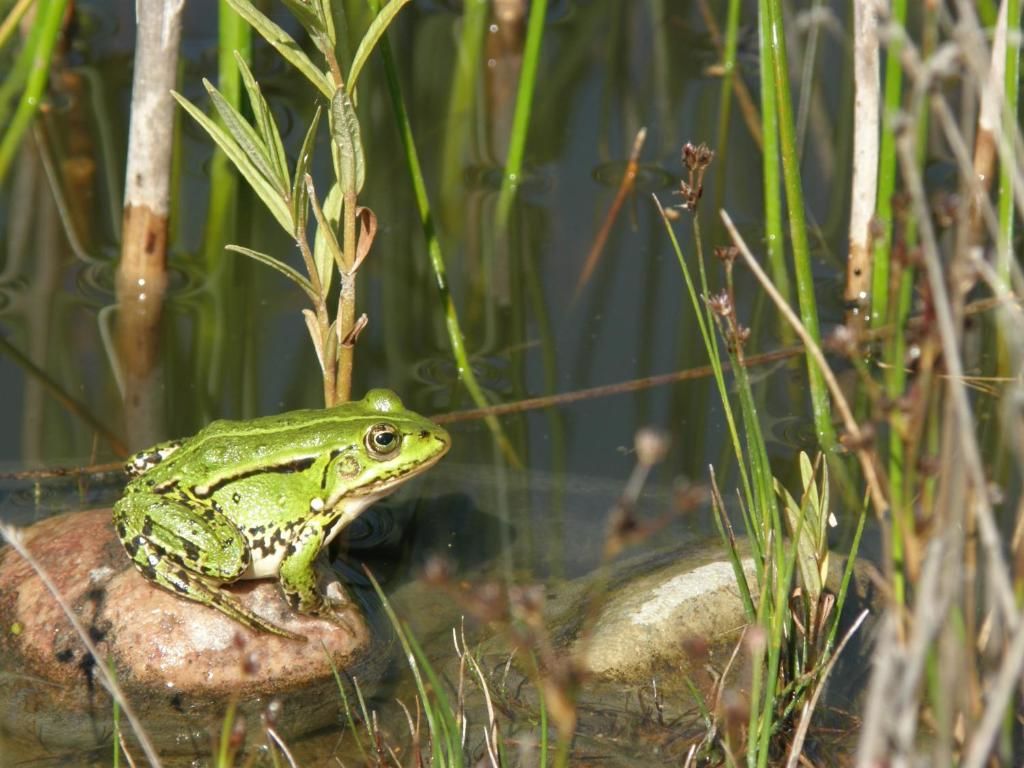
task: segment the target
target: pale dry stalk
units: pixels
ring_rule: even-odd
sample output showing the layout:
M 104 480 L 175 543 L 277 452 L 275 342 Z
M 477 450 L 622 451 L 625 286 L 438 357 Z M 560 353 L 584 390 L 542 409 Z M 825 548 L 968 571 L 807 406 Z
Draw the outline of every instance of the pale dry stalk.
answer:
M 167 282 L 166 264 L 171 158 L 173 144 L 174 102 L 170 92 L 175 82 L 184 1 L 137 0 L 137 35 L 130 117 L 121 253 L 116 282 L 118 305 L 117 327 L 118 369 L 129 447 L 135 447 L 155 440 L 162 431 L 160 423 L 161 408 L 153 394 L 160 391 L 159 339 L 163 300 Z
M 850 309 L 849 321 L 861 320 L 869 295 L 871 276 L 871 224 L 876 205 L 880 128 L 880 76 L 878 18 L 874 0 L 854 0 L 854 50 L 853 54 L 855 91 L 853 126 L 853 154 L 851 204 L 845 301 Z

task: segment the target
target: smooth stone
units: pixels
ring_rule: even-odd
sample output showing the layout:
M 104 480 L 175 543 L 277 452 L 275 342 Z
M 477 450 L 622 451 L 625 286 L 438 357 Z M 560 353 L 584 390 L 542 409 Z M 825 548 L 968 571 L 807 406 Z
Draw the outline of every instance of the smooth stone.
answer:
M 135 569 L 113 531 L 109 510 L 92 510 L 50 518 L 23 530 L 23 542 L 89 632 L 103 657 L 114 665 L 118 682 L 143 722 L 176 743 L 193 733 L 208 750 L 207 727 L 222 717 L 227 698 L 234 697 L 257 718 L 271 697 L 283 706 L 279 730 L 294 737 L 337 722 L 341 701 L 331 667 L 374 681 L 387 660 L 387 653 L 371 653 L 371 630 L 357 605 L 345 609 L 343 626 L 293 613 L 272 580 L 248 581 L 229 587 L 243 605 L 281 627 L 307 638 L 305 642 L 252 631 L 211 608 L 181 598 L 151 584 Z M 92 659 L 62 610 L 31 566 L 9 546 L 0 549 L 0 714 L 0 730 L 37 738 L 50 746 L 95 746 L 98 733 L 109 732 L 113 705 L 95 679 Z
M 560 607 L 561 616 L 576 617 L 555 626 L 565 645 L 578 655 L 584 669 L 598 681 L 617 684 L 644 685 L 655 679 L 664 690 L 685 690 L 689 681 L 703 687 L 703 668 L 710 659 L 724 660 L 731 652 L 747 621 L 732 565 L 719 544 L 712 544 L 684 553 L 662 553 L 611 565 L 602 585 L 599 576 L 588 577 L 585 589 L 571 589 Z M 855 567 L 847 608 L 851 610 L 871 604 L 869 580 L 863 567 Z M 828 586 L 834 590 L 839 583 L 846 558 L 834 553 L 830 558 Z M 596 588 L 606 595 L 589 619 L 584 619 L 585 595 Z M 744 556 L 741 561 L 754 601 L 758 600 L 754 560 Z
M 577 640 L 575 649 L 582 654 L 584 667 L 592 674 L 607 680 L 636 683 L 667 675 L 673 678 L 695 666 L 688 650 L 688 639 L 715 647 L 734 640 L 747 622 L 733 566 L 718 553 L 705 551 L 619 586 L 603 607 L 585 640 Z M 751 590 L 756 589 L 755 566 L 751 558 L 741 560 Z

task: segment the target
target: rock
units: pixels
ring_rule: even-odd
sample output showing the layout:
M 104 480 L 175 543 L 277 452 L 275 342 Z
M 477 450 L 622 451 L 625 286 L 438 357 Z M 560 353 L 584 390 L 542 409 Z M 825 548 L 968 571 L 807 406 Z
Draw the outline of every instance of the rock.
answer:
M 688 647 L 690 640 L 709 646 L 721 646 L 736 639 L 746 620 L 732 565 L 724 556 L 720 547 L 711 547 L 677 560 L 651 573 L 631 578 L 617 585 L 583 640 L 577 639 L 574 647 L 582 656 L 585 668 L 601 679 L 643 684 L 653 678 L 677 680 L 694 666 Z M 749 585 L 757 586 L 753 560 L 747 558 L 742 561 Z
M 553 604 L 563 619 L 554 621 L 555 635 L 582 660 L 584 668 L 600 682 L 642 686 L 657 678 L 659 689 L 683 691 L 691 681 L 702 687 L 703 665 L 714 656 L 721 660 L 728 656 L 747 622 L 732 566 L 720 544 L 711 544 L 693 551 L 647 555 L 635 560 L 614 564 L 604 576 L 588 576 L 583 587 L 570 588 Z M 856 564 L 845 611 L 847 616 L 874 603 L 867 565 Z M 834 591 L 840 582 L 846 558 L 834 554 L 830 559 L 829 587 Z M 757 585 L 753 559 L 746 557 L 741 560 L 755 602 Z M 585 611 L 586 596 L 596 589 L 606 596 L 596 613 Z M 583 616 L 594 616 L 585 627 Z
M 219 722 L 227 699 L 234 696 L 257 717 L 270 696 L 283 705 L 282 732 L 295 736 L 337 722 L 341 702 L 330 665 L 372 680 L 388 654 L 371 653 L 371 629 L 355 604 L 343 615 L 347 627 L 295 614 L 289 609 L 273 580 L 241 582 L 230 589 L 247 608 L 308 640 L 304 642 L 252 631 L 213 609 L 182 599 L 149 583 L 136 570 L 114 534 L 108 509 L 52 517 L 23 531 L 25 545 L 78 616 L 147 727 L 175 742 L 187 733 L 200 735 L 200 751 L 209 749 L 208 725 Z M 0 730 L 39 739 L 51 747 L 88 747 L 97 744 L 97 734 L 110 734 L 113 704 L 95 679 L 94 662 L 60 607 L 28 563 L 9 547 L 0 550 L 0 664 L 7 668 L 0 687 Z

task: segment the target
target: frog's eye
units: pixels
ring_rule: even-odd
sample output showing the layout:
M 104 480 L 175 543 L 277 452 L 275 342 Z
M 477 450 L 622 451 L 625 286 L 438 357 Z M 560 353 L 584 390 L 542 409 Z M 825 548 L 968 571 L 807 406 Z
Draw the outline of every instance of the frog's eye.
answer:
M 373 426 L 366 432 L 365 441 L 366 448 L 373 457 L 382 459 L 391 456 L 399 447 L 401 440 L 401 434 L 392 424 L 382 423 Z

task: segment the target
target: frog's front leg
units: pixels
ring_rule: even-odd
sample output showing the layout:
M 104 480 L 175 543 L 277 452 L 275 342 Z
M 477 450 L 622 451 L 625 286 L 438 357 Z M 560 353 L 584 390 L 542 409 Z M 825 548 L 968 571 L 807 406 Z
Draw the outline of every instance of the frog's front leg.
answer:
M 320 552 L 324 547 L 331 530 L 337 527 L 339 521 L 336 516 L 326 519 L 318 517 L 307 521 L 299 528 L 287 546 L 284 557 L 279 568 L 279 578 L 283 594 L 293 609 L 301 613 L 332 619 L 337 618 L 330 602 L 317 590 L 317 575 L 314 564 Z
M 146 492 L 135 492 L 126 495 L 114 505 L 114 522 L 117 533 L 136 567 L 150 581 L 179 595 L 216 609 L 246 626 L 291 638 L 300 637 L 280 628 L 241 606 L 236 599 L 220 588 L 220 584 L 234 581 L 249 567 L 251 556 L 247 543 L 239 530 L 213 508 L 195 508 L 174 497 Z

